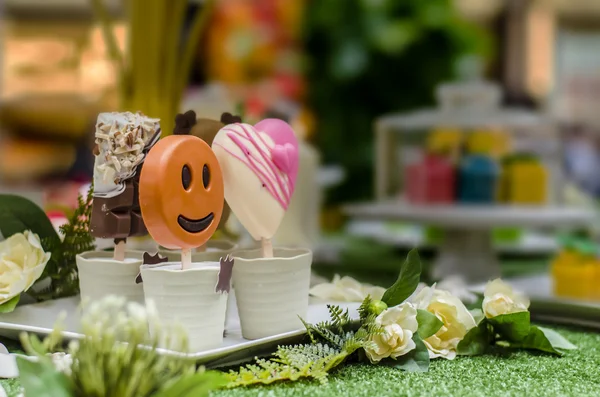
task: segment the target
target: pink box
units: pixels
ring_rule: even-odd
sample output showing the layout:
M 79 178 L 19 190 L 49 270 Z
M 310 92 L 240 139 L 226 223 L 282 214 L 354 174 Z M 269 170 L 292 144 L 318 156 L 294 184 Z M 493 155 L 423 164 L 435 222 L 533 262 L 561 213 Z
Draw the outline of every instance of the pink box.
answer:
M 450 203 L 454 201 L 455 195 L 455 170 L 454 166 L 450 160 L 444 157 L 432 155 L 426 155 L 422 161 L 410 165 L 405 169 L 406 190 L 408 201 L 415 203 L 427 204 L 436 203 Z

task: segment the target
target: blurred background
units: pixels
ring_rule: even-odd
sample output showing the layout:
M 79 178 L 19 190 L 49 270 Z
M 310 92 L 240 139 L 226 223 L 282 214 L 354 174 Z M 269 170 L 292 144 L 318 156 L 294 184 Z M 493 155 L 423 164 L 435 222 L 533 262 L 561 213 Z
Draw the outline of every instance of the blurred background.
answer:
M 230 0 L 182 2 L 183 17 L 177 26 L 154 22 L 178 3 L 159 0 L 1 0 L 0 5 L 0 192 L 24 195 L 44 206 L 50 217 L 60 223 L 73 206 L 78 193 L 92 179 L 94 126 L 98 112 L 136 110 L 122 100 L 126 88 L 119 64 L 135 64 L 133 80 L 152 69 L 159 75 L 165 72 L 144 54 L 162 37 L 173 38 L 170 53 L 177 65 L 191 55 L 189 72 L 175 77 L 184 83 L 180 98 L 165 102 L 163 106 L 195 110 L 199 117 L 218 119 L 223 111 L 241 114 L 248 123 L 271 115 L 290 121 L 302 142 L 299 183 L 292 206 L 275 241 L 281 245 L 309 245 L 315 249 L 315 270 L 325 277 L 344 272 L 366 281 L 389 285 L 406 250 L 418 245 L 430 269 L 431 281 L 457 274 L 469 282 L 480 282 L 499 273 L 519 279 L 530 294 L 600 301 L 600 265 L 595 240 L 596 201 L 600 191 L 600 112 L 596 109 L 600 93 L 600 1 L 594 0 Z M 149 73 L 140 81 L 151 90 L 154 83 Z M 231 235 L 241 236 L 241 228 L 232 220 Z M 119 61 L 115 51 L 128 55 Z M 200 13 L 205 19 L 201 25 L 196 24 Z

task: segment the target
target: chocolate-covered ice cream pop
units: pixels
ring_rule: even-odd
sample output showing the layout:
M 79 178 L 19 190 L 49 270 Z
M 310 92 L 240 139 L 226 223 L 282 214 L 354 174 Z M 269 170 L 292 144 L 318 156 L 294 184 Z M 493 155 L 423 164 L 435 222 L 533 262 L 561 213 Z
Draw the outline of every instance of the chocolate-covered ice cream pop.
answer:
M 94 196 L 90 230 L 93 236 L 99 238 L 115 238 L 115 260 L 124 260 L 126 237 L 147 235 L 147 231 L 142 218 L 139 205 L 139 179 L 140 171 L 147 153 L 160 137 L 160 128 L 158 119 L 149 118 L 140 113 L 134 114 L 129 112 L 121 113 L 99 113 L 96 125 L 95 137 Z
M 140 199 L 141 209 L 148 231 L 156 242 L 169 249 L 182 249 L 182 269 L 191 267 L 191 249 L 204 245 L 217 229 L 222 213 L 224 198 L 224 190 L 221 170 L 218 162 L 209 145 L 199 138 L 189 135 L 179 134 L 166 137 L 158 142 L 148 154 L 140 180 Z

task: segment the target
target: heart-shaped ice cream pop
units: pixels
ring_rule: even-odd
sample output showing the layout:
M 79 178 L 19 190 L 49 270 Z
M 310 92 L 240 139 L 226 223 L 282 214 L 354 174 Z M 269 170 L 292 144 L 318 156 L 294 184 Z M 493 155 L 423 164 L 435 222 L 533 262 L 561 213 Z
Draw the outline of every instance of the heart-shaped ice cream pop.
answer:
M 262 241 L 265 256 L 271 255 L 270 240 L 277 230 L 289 205 L 294 190 L 298 169 L 298 143 L 292 128 L 282 120 L 266 119 L 253 126 L 241 123 L 230 124 L 222 128 L 215 137 L 212 147 L 222 169 L 225 188 L 225 198 L 234 213 L 254 239 Z

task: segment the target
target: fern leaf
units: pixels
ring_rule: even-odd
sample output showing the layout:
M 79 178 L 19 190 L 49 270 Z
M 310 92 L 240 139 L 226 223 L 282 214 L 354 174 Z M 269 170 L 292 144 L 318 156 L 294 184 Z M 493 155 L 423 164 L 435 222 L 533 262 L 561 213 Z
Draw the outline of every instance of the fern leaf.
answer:
M 363 301 L 360 306 L 358 310 L 359 315 L 361 323 L 365 323 L 365 322 L 371 313 L 370 309 L 369 308 L 373 300 L 369 294 Z
M 326 344 L 311 344 L 280 347 L 271 359 L 267 360 L 258 359 L 254 364 L 249 364 L 237 371 L 228 372 L 229 382 L 228 387 L 247 386 L 257 384 L 268 384 L 278 381 L 293 381 L 303 378 L 311 378 L 323 383 L 327 381 L 327 373 L 340 364 L 349 354 Z

